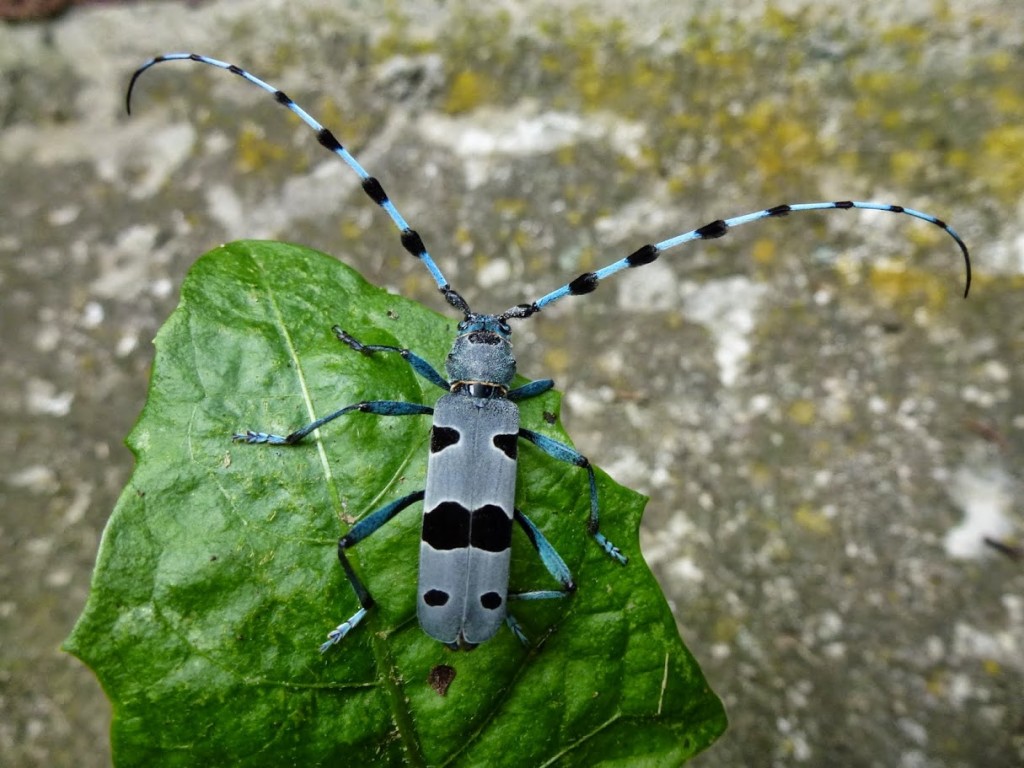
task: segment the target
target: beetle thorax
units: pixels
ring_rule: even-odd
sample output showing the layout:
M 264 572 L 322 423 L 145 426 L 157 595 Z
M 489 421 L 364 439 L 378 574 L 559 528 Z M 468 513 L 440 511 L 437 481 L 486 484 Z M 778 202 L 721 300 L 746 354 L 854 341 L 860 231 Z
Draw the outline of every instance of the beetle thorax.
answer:
M 509 325 L 495 316 L 471 314 L 459 324 L 457 336 L 447 357 L 445 366 L 453 392 L 468 391 L 471 395 L 480 390 L 486 396 L 493 395 L 488 389 L 498 388 L 503 395 L 507 391 L 516 372 L 516 365 L 510 340 L 511 332 Z

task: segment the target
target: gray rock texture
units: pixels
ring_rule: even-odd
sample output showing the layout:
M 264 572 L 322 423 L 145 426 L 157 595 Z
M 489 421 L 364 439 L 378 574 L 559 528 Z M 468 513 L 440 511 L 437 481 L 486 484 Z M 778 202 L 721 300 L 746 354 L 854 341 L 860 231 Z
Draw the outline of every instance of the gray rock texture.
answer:
M 188 49 L 234 61 L 272 81 L 328 124 L 385 186 L 473 307 L 486 312 L 538 297 L 579 273 L 706 222 L 780 203 L 851 198 L 898 202 L 948 219 L 973 248 L 976 282 L 966 302 L 957 246 L 934 227 L 899 216 L 845 212 L 797 215 L 744 228 L 719 241 L 687 245 L 517 327 L 520 368 L 529 377 L 553 376 L 566 395 L 565 422 L 581 450 L 620 481 L 651 495 L 642 541 L 676 613 L 681 633 L 730 711 L 731 728 L 696 766 L 1022 766 L 1024 757 L 1024 562 L 983 543 L 1021 544 L 1024 434 L 1024 6 L 992 0 L 866 4 L 834 2 L 615 3 L 340 3 L 227 1 L 78 7 L 57 20 L 0 27 L 0 765 L 89 767 L 109 764 L 109 706 L 89 670 L 57 649 L 84 604 L 100 532 L 133 465 L 122 441 L 144 403 L 154 333 L 175 306 L 178 286 L 193 260 L 219 242 L 258 237 L 290 240 L 333 253 L 379 283 L 442 310 L 429 277 L 400 247 L 388 220 L 361 195 L 355 177 L 273 100 L 223 71 L 174 62 L 146 74 L 128 119 L 122 101 L 131 70 L 153 54 Z

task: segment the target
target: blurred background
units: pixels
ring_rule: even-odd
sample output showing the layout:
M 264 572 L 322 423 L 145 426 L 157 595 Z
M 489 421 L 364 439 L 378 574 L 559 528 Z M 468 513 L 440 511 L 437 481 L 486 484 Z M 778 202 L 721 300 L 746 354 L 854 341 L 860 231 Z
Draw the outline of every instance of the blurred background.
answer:
M 731 727 L 696 766 L 1022 766 L 1024 760 L 1024 564 L 1021 559 L 1024 341 L 1024 5 L 997 0 L 876 4 L 824 0 L 691 2 L 351 2 L 0 2 L 0 449 L 0 765 L 89 767 L 109 765 L 109 705 L 91 672 L 58 649 L 84 604 L 100 534 L 134 461 L 122 442 L 145 401 L 154 334 L 174 307 L 182 278 L 199 254 L 233 238 L 280 238 L 333 253 L 377 283 L 443 311 L 431 279 L 401 248 L 387 218 L 364 198 L 350 172 L 268 96 L 223 71 L 171 62 L 145 75 L 127 118 L 123 98 L 131 71 L 159 52 L 195 51 L 240 64 L 277 85 L 331 128 L 383 184 L 474 310 L 493 311 L 538 297 L 582 272 L 712 220 L 786 202 L 849 199 L 890 201 L 933 213 L 953 225 L 973 248 L 975 285 L 965 302 L 960 251 L 939 229 L 903 216 L 849 212 L 802 214 L 745 227 L 718 241 L 689 245 L 515 327 L 520 370 L 529 377 L 552 376 L 566 395 L 563 419 L 581 450 L 618 480 L 651 496 L 641 543 L 673 606 L 682 636 L 729 710 Z

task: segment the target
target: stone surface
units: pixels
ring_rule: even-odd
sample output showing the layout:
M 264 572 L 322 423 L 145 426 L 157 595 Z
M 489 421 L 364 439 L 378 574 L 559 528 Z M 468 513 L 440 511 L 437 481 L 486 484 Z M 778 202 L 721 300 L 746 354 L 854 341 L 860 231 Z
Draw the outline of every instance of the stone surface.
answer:
M 985 537 L 1021 542 L 1024 213 L 1024 9 L 994 0 L 878 6 L 833 2 L 723 3 L 712 13 L 647 1 L 571 5 L 416 3 L 235 2 L 84 7 L 53 21 L 0 27 L 0 322 L 0 763 L 13 766 L 108 765 L 109 707 L 89 671 L 57 649 L 83 605 L 100 532 L 132 465 L 122 441 L 143 404 L 155 332 L 176 303 L 177 288 L 193 259 L 219 242 L 252 236 L 289 240 L 332 252 L 374 280 L 440 309 L 442 300 L 342 164 L 324 153 L 304 126 L 238 78 L 193 64 L 167 63 L 141 80 L 130 119 L 123 114 L 124 87 L 133 68 L 157 52 L 193 50 L 232 60 L 269 79 L 327 123 L 385 186 L 473 307 L 484 312 L 538 297 L 580 272 L 714 219 L 788 201 L 853 198 L 900 202 L 950 220 L 975 251 L 975 287 L 965 303 L 957 247 L 933 227 L 902 217 L 845 212 L 796 215 L 666 254 L 654 265 L 611 280 L 587 299 L 568 299 L 516 329 L 521 371 L 554 378 L 567 394 L 565 420 L 581 449 L 615 478 L 652 496 L 642 540 L 677 614 L 682 634 L 731 712 L 731 729 L 696 765 L 1017 766 L 1024 764 L 1024 584 L 1022 564 L 984 544 Z

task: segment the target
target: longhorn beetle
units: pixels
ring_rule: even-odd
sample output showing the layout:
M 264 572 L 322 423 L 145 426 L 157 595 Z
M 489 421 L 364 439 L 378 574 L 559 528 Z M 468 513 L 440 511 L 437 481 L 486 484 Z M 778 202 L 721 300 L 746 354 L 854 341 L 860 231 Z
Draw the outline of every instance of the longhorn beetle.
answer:
M 426 267 L 447 303 L 463 315 L 445 365 L 446 378 L 422 358 L 405 348 L 362 343 L 335 325 L 332 330 L 341 343 L 362 354 L 392 353 L 400 355 L 419 375 L 447 392 L 431 407 L 416 403 L 382 400 L 361 402 L 343 407 L 285 436 L 249 430 L 232 438 L 248 444 L 293 445 L 331 421 L 353 412 L 388 416 L 433 415 L 425 488 L 392 502 L 358 521 L 338 542 L 338 558 L 361 608 L 330 632 L 321 652 L 340 642 L 365 616 L 375 602 L 345 556 L 348 549 L 370 536 L 407 507 L 422 500 L 423 509 L 416 611 L 424 632 L 453 649 L 470 649 L 494 636 L 504 621 L 524 644 L 528 641 L 507 608 L 507 601 L 558 598 L 571 594 L 577 587 L 565 562 L 536 526 L 514 504 L 518 439 L 527 440 L 552 458 L 583 468 L 588 476 L 590 509 L 586 530 L 607 556 L 625 566 L 628 558 L 600 532 L 596 476 L 588 459 L 570 446 L 520 426 L 517 402 L 543 394 L 553 387 L 552 379 L 535 380 L 516 388 L 510 388 L 516 371 L 509 321 L 525 319 L 565 296 L 588 294 L 612 274 L 651 263 L 663 253 L 691 241 L 720 238 L 737 226 L 800 212 L 837 209 L 867 209 L 907 215 L 938 226 L 956 242 L 963 255 L 966 275 L 965 298 L 970 289 L 971 269 L 967 245 L 949 225 L 930 214 L 897 205 L 872 202 L 843 201 L 784 204 L 708 224 L 654 244 L 648 244 L 597 271 L 587 272 L 532 302 L 515 305 L 497 315 L 472 312 L 466 301 L 446 280 L 417 233 L 406 222 L 375 177 L 371 176 L 331 133 L 280 90 L 233 64 L 192 53 L 172 53 L 152 58 L 132 74 L 125 103 L 130 114 L 131 93 L 141 73 L 164 61 L 190 60 L 229 71 L 270 94 L 314 131 L 319 143 L 346 163 L 360 177 L 363 191 L 386 212 L 398 230 L 403 247 Z M 521 527 L 549 573 L 561 589 L 508 593 L 512 521 Z

